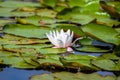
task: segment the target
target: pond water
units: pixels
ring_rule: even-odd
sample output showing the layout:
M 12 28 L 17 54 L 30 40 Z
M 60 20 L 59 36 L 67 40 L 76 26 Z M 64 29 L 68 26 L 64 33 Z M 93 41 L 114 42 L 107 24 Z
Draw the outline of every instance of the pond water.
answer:
M 48 74 L 52 72 L 45 70 L 29 70 L 19 69 L 7 67 L 2 69 L 4 70 L 0 72 L 0 80 L 29 80 L 30 77 L 34 75 L 41 74 L 48 73 Z M 109 75 L 115 75 L 111 72 L 103 71 L 99 71 L 94 73 L 97 73 L 104 76 Z
M 4 70 L 0 72 L 0 80 L 29 80 L 30 77 L 37 74 L 50 73 L 51 73 L 51 72 L 44 70 L 29 70 L 19 69 L 7 67 L 2 69 Z

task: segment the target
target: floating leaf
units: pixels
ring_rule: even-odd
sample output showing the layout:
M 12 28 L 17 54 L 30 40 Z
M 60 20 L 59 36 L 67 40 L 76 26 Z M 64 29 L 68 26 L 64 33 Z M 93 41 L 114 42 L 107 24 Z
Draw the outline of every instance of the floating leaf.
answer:
M 36 15 L 43 17 L 48 17 L 55 18 L 57 13 L 55 11 L 48 9 L 39 9 L 37 10 L 36 11 Z
M 19 11 L 15 11 L 10 13 L 12 15 L 9 17 L 23 17 L 34 16 L 36 14 L 33 12 L 25 12 Z
M 52 46 L 53 45 L 43 44 L 34 44 L 32 45 L 4 45 L 4 49 L 8 50 L 9 51 L 18 52 L 30 54 L 30 53 L 33 54 L 37 53 L 46 54 L 52 54 L 65 53 L 66 51 L 67 50 L 63 48 L 57 49 L 59 48 L 47 48 Z
M 29 7 L 36 7 L 41 5 L 37 3 L 28 2 L 18 1 L 6 1 L 1 3 L 0 2 L 0 6 L 5 7 L 11 7 L 9 8 L 14 7 L 16 8 L 21 7 L 26 7 L 24 6 Z
M 103 59 L 100 59 L 96 60 L 92 60 L 92 64 L 104 70 L 115 71 L 120 71 L 120 66 L 119 68 L 118 64 L 115 63 L 111 60 Z
M 100 25 L 92 23 L 87 25 L 86 25 L 82 27 L 82 30 L 88 35 L 92 37 L 96 38 L 105 42 L 112 43 L 117 45 L 120 44 L 119 41 L 120 43 L 120 39 L 116 37 L 118 34 L 118 32 L 112 28 L 104 25 Z
M 49 40 L 47 39 L 34 39 L 26 38 L 18 36 L 11 35 L 9 34 L 5 34 L 4 37 L 3 35 L 1 39 L 0 37 L 0 44 L 31 44 L 42 43 L 49 42 Z
M 108 52 L 110 50 L 100 48 L 98 47 L 93 46 L 89 45 L 85 45 L 87 46 L 82 46 L 78 48 L 75 48 L 76 50 L 86 52 Z
M 104 59 L 117 60 L 119 60 L 120 58 L 114 54 L 110 53 L 106 53 L 108 54 L 104 54 L 99 57 L 99 58 Z
M 88 37 L 86 38 L 82 38 L 84 39 L 79 40 L 80 44 L 85 45 L 91 45 L 93 41 L 93 40 Z
M 52 29 L 48 28 L 42 27 L 38 27 L 33 25 L 28 25 L 14 24 L 10 24 L 5 26 L 3 31 L 7 33 L 8 33 L 21 36 L 32 38 L 46 38 L 46 37 L 45 33 L 50 32 L 48 31 Z
M 17 21 L 10 19 L 12 20 L 9 19 L 7 20 L 0 20 L 0 26 L 3 26 L 9 23 L 13 23 Z
M 99 69 L 94 66 L 90 64 L 90 60 L 92 59 L 96 59 L 96 57 L 92 56 L 78 55 L 70 55 L 72 56 L 68 56 L 61 58 L 60 59 L 64 66 L 68 68 L 72 68 L 79 69 L 80 68 L 82 70 L 97 70 Z M 69 57 L 70 57 L 70 58 L 69 59 Z
M 40 3 L 44 5 L 45 6 L 55 7 L 57 0 L 40 0 Z
M 35 75 L 30 78 L 30 80 L 69 80 L 67 79 L 72 80 L 88 80 L 86 79 L 93 80 L 93 79 L 96 80 L 114 80 L 117 78 L 114 76 L 109 76 L 111 75 L 105 76 L 105 77 L 95 73 L 90 74 L 78 73 L 62 72 L 55 72 L 57 73 L 49 74 Z M 63 78 L 63 76 L 64 76 L 64 77 Z
M 1 10 L 0 15 L 2 17 L 8 17 L 12 16 L 11 12 L 16 8 L 1 8 L 0 6 L 0 12 Z
M 22 24 L 32 24 L 38 26 L 42 25 L 51 24 L 55 23 L 55 19 L 49 17 L 45 17 L 35 16 L 29 16 L 31 17 L 23 18 L 18 18 L 17 21 Z

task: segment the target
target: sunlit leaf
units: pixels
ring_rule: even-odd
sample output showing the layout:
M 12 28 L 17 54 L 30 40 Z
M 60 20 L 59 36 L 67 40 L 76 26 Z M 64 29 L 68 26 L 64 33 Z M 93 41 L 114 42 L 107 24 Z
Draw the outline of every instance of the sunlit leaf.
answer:
M 116 37 L 118 34 L 118 32 L 112 28 L 104 25 L 100 25 L 91 23 L 91 24 L 86 25 L 82 27 L 82 30 L 88 35 L 97 39 L 101 40 L 105 42 L 112 43 L 117 45 L 120 44 L 119 41 L 120 43 L 120 39 Z
M 52 30 L 50 28 L 40 27 L 39 27 L 32 25 L 28 25 L 14 24 L 10 24 L 5 26 L 3 31 L 7 33 L 8 33 L 21 36 L 33 38 L 46 38 L 46 34 L 44 34 L 50 31 L 48 30 Z
M 55 7 L 57 0 L 40 0 L 40 3 L 44 5 L 45 6 Z
M 88 38 L 84 38 L 80 40 L 79 41 L 81 45 L 91 45 L 93 41 L 92 39 Z
M 27 2 L 19 1 L 4 1 L 6 2 L 2 2 L 0 5 L 0 6 L 5 7 L 16 7 L 14 8 L 22 7 L 26 7 L 24 6 L 29 7 L 36 7 L 41 5 L 38 3 Z
M 90 64 L 90 60 L 92 59 L 96 59 L 97 58 L 93 56 L 89 56 L 85 55 L 87 56 L 83 55 L 72 55 L 68 56 L 60 58 L 61 61 L 65 67 L 79 69 L 80 68 L 82 70 L 97 70 L 99 69 L 94 66 Z M 70 58 L 69 59 L 69 57 L 70 57 Z
M 1 39 L 0 37 L 0 44 L 31 44 L 42 43 L 49 42 L 49 40 L 47 39 L 34 39 L 26 38 L 18 36 L 11 35 L 9 34 L 5 34 L 4 37 L 3 35 Z
M 111 60 L 103 59 L 99 59 L 97 60 L 92 60 L 92 64 L 104 70 L 117 71 L 119 71 L 120 69 L 120 68 L 116 63 Z
M 52 47 L 51 43 L 50 45 L 46 44 L 34 44 L 32 45 L 4 45 L 4 49 L 8 50 L 9 51 L 18 52 L 30 54 L 40 53 L 43 54 L 52 54 L 65 53 L 66 51 L 67 50 L 63 48 L 57 49 L 59 48 L 52 48 Z M 49 47 L 51 48 L 48 48 Z
M 56 12 L 52 10 L 48 9 L 41 9 L 39 10 L 40 9 L 36 10 L 36 15 L 43 17 L 49 17 L 53 18 L 56 17 Z
M 10 19 L 12 20 L 9 19 L 7 20 L 0 20 L 0 26 L 3 26 L 9 23 L 13 23 L 17 21 Z
M 11 12 L 16 8 L 1 8 L 0 6 L 0 16 L 3 17 L 8 17 L 12 16 Z
M 18 18 L 17 21 L 22 24 L 32 24 L 38 26 L 42 25 L 51 24 L 55 23 L 55 19 L 53 18 L 47 17 L 33 16 L 29 16 L 31 17 L 23 18 Z

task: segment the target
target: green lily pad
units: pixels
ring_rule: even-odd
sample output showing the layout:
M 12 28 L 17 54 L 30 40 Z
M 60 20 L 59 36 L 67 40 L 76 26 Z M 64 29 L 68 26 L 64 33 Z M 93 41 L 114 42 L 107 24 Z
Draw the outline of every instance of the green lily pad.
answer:
M 48 32 L 52 29 L 43 27 L 39 27 L 32 25 L 28 25 L 14 24 L 10 24 L 5 26 L 3 31 L 6 33 L 14 34 L 15 35 L 27 37 L 32 38 L 46 38 L 45 32 L 46 34 Z
M 92 60 L 92 64 L 104 70 L 115 71 L 120 71 L 120 68 L 118 64 L 120 63 L 116 63 L 111 60 L 103 59 L 99 59 L 97 60 Z
M 99 57 L 101 59 L 106 59 L 115 60 L 119 60 L 120 58 L 120 57 L 116 56 L 117 55 L 110 53 L 106 53 L 108 54 L 104 54 Z
M 0 58 L 4 57 L 15 56 L 20 56 L 18 55 L 20 54 L 11 52 L 5 51 L 0 51 Z
M 80 48 L 75 48 L 76 50 L 86 52 L 108 52 L 110 50 L 105 49 L 101 49 L 101 48 L 89 45 L 85 45 L 87 46 L 78 47 Z
M 111 17 L 109 16 L 110 15 L 105 12 L 98 11 L 100 12 L 96 12 L 93 16 L 96 18 L 96 22 L 99 24 L 103 24 L 111 27 L 114 26 L 118 26 L 120 23 L 118 20 L 111 19 Z
M 16 8 L 1 8 L 0 6 L 0 12 L 1 10 L 0 15 L 2 17 L 8 17 L 12 16 L 11 12 Z
M 2 45 L 0 45 L 0 50 L 2 50 Z
M 105 76 L 105 77 L 95 73 L 90 74 L 78 73 L 62 72 L 55 72 L 57 73 L 49 74 L 35 75 L 30 78 L 30 80 L 69 80 L 67 79 L 72 80 L 88 80 L 86 79 L 93 80 L 93 79 L 96 80 L 114 80 L 117 78 L 114 76 L 109 76 L 111 75 Z M 64 76 L 64 77 L 63 78 L 63 76 Z
M 9 51 L 18 52 L 30 54 L 40 53 L 43 54 L 52 54 L 65 53 L 66 51 L 66 49 L 62 48 L 58 49 L 60 48 L 52 48 L 52 47 L 51 43 L 50 45 L 46 44 L 35 44 L 31 45 L 6 45 L 2 46 L 5 47 L 3 48 Z M 49 49 L 49 47 L 50 47 L 50 48 Z
M 79 41 L 81 45 L 92 45 L 92 42 L 95 40 L 88 38 L 90 37 L 85 37 L 87 38 L 84 38 L 80 40 Z
M 54 11 L 49 9 L 38 9 L 40 10 L 36 10 L 36 15 L 43 17 L 48 17 L 55 18 L 57 13 L 57 12 Z
M 57 0 L 40 0 L 40 3 L 44 6 L 49 6 L 54 8 L 56 4 Z
M 118 34 L 118 32 L 112 28 L 104 25 L 101 25 L 92 23 L 87 25 L 86 25 L 82 27 L 82 30 L 88 35 L 96 39 L 98 39 L 105 42 L 112 43 L 118 45 L 120 44 L 120 39 L 116 37 Z
M 89 23 L 93 21 L 94 19 L 95 21 L 95 18 L 89 15 L 85 15 L 81 14 L 82 15 L 75 15 L 71 17 L 71 22 L 78 23 L 82 25 L 88 24 Z
M 33 12 L 25 12 L 17 11 L 13 11 L 15 12 L 11 12 L 11 16 L 9 17 L 13 16 L 11 17 L 23 17 L 34 16 L 36 14 Z
M 18 36 L 11 35 L 9 34 L 5 34 L 4 37 L 3 35 L 1 39 L 0 37 L 0 44 L 33 44 L 42 43 L 49 42 L 49 40 L 47 39 L 34 39 L 26 38 Z
M 29 59 L 24 58 L 26 59 L 24 60 L 12 65 L 11 67 L 19 68 L 26 69 L 24 68 L 29 69 L 30 68 L 31 69 L 39 67 L 40 64 L 39 63 L 32 60 L 28 58 Z
M 17 21 L 10 19 L 12 20 L 9 19 L 7 20 L 0 20 L 0 26 L 3 26 L 9 23 L 13 23 Z
M 98 70 L 98 68 L 92 65 L 90 62 L 91 59 L 96 59 L 96 57 L 92 56 L 78 55 L 72 55 L 72 57 L 71 55 L 69 59 L 69 56 L 64 57 L 60 58 L 60 60 L 65 67 L 70 68 L 71 68 L 75 69 L 73 68 L 78 69 L 80 68 L 82 70 L 92 70 L 90 71 L 94 70 Z
M 18 18 L 17 21 L 18 22 L 22 24 L 32 24 L 38 26 L 42 25 L 51 24 L 55 23 L 55 20 L 53 18 L 47 17 L 33 16 L 29 16 L 31 17 L 23 18 Z
M 50 58 L 46 58 L 48 59 L 39 59 L 38 62 L 39 62 L 41 67 L 44 68 L 53 68 L 51 69 L 59 68 L 63 68 L 63 67 L 62 63 L 58 60 Z M 43 66 L 45 67 L 42 67 Z
M 0 2 L 0 6 L 5 7 L 11 7 L 9 8 L 14 7 L 16 8 L 21 7 L 26 7 L 24 6 L 29 7 L 36 7 L 41 5 L 38 3 L 27 2 L 19 1 L 6 1 L 1 3 Z
M 2 64 L 9 65 L 13 67 L 20 68 L 37 68 L 35 67 L 39 66 L 39 64 L 31 60 L 31 56 L 24 56 L 23 54 L 21 57 L 19 53 L 15 53 L 6 51 L 0 51 L 0 60 L 4 61 L 3 62 Z M 34 57 L 35 57 L 35 56 L 34 55 Z
M 99 0 L 95 1 L 88 2 L 86 5 L 85 3 L 85 5 L 81 11 L 81 13 L 90 14 L 94 14 L 100 10 Z

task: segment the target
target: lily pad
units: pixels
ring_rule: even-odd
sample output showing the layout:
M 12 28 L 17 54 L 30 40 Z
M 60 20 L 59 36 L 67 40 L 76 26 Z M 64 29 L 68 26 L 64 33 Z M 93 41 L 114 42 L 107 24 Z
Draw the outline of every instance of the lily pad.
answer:
M 120 43 L 119 44 L 120 40 L 120 39 L 116 37 L 118 34 L 118 32 L 112 28 L 104 25 L 101 25 L 92 23 L 87 25 L 86 25 L 82 27 L 82 30 L 88 35 L 96 39 L 98 39 L 102 41 L 114 44 L 119 45 Z
M 5 26 L 3 31 L 6 33 L 14 34 L 15 35 L 27 37 L 32 38 L 46 38 L 45 32 L 46 34 L 48 32 L 52 29 L 43 27 L 39 27 L 32 25 L 28 25 L 14 24 L 10 24 Z
M 36 15 L 43 17 L 48 17 L 55 18 L 57 13 L 57 12 L 54 11 L 49 9 L 40 9 L 36 10 Z
M 120 67 L 118 65 L 119 63 L 116 64 L 116 63 L 111 60 L 103 59 L 99 59 L 97 60 L 92 60 L 92 64 L 104 70 L 115 71 L 120 71 Z
M 53 8 L 57 5 L 56 4 L 57 0 L 40 0 L 40 3 L 44 6 L 54 7 Z
M 8 34 L 4 34 L 6 35 L 2 36 L 2 38 L 0 38 L 0 44 L 33 44 L 42 43 L 49 42 L 49 40 L 47 39 L 34 39 L 26 38 L 18 36 Z
M 3 26 L 9 23 L 15 23 L 17 21 L 10 19 L 12 20 L 9 19 L 7 20 L 0 20 L 0 26 Z
M 80 68 L 82 70 L 92 70 L 90 71 L 94 70 L 98 70 L 98 68 L 92 65 L 90 62 L 91 59 L 96 59 L 96 57 L 92 56 L 78 55 L 72 55 L 74 56 L 70 55 L 72 56 L 68 56 L 60 58 L 61 63 L 62 62 L 64 66 L 68 68 L 79 69 Z M 69 57 L 70 57 L 70 58 L 69 59 Z
M 53 18 L 47 17 L 33 16 L 29 16 L 31 17 L 23 18 L 18 18 L 17 21 L 18 22 L 22 24 L 32 24 L 38 26 L 42 25 L 51 24 L 55 23 L 55 19 Z
M 4 45 L 4 49 L 5 49 L 9 51 L 18 52 L 30 54 L 40 53 L 43 54 L 52 54 L 65 53 L 66 51 L 67 50 L 63 48 L 57 49 L 59 48 L 49 48 L 53 46 L 50 44 L 51 45 L 45 44 L 34 44 L 32 45 Z
M 1 3 L 0 2 L 0 6 L 5 7 L 10 7 L 8 8 L 15 7 L 15 8 L 22 7 L 26 7 L 24 6 L 31 7 L 36 7 L 41 5 L 38 3 L 27 2 L 19 1 L 6 1 Z
M 90 74 L 78 73 L 62 72 L 55 72 L 57 73 L 49 74 L 35 75 L 30 78 L 30 80 L 69 80 L 67 79 L 72 80 L 89 80 L 87 79 L 94 80 L 92 79 L 97 80 L 114 80 L 117 78 L 114 76 L 109 76 L 111 75 L 105 76 L 105 77 L 95 73 Z M 63 76 L 64 76 L 64 77 L 63 78 Z
M 85 37 L 87 38 L 84 38 L 80 40 L 79 41 L 81 45 L 92 45 L 92 42 L 95 40 L 88 38 L 90 37 Z
M 0 12 L 1 10 L 0 15 L 2 17 L 8 17 L 12 16 L 11 12 L 16 8 L 1 8 L 0 6 Z
M 76 50 L 86 52 L 108 52 L 110 50 L 105 49 L 101 49 L 101 48 L 89 45 L 85 45 L 87 46 L 82 46 L 78 48 L 75 48 Z

